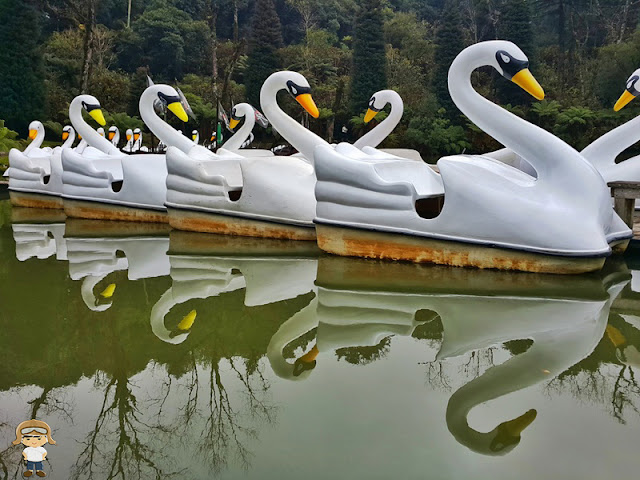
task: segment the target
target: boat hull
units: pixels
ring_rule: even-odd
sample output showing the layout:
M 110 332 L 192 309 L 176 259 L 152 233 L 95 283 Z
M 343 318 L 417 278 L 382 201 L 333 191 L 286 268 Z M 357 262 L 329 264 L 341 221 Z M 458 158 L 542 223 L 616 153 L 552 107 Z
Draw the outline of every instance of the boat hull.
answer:
M 173 208 L 169 205 L 168 210 L 169 224 L 175 229 L 187 231 L 228 235 L 307 241 L 316 241 L 316 232 L 314 226 L 309 227 L 296 225 L 279 223 L 243 217 L 182 209 Z
M 606 257 L 574 257 L 551 255 L 459 242 L 438 240 L 430 238 L 367 230 L 356 229 L 324 224 L 316 224 L 318 246 L 324 251 L 338 255 L 420 263 L 430 263 L 449 266 L 559 274 L 578 274 L 600 270 L 604 264 Z
M 101 202 L 96 202 L 64 198 L 64 211 L 68 217 L 102 220 L 132 221 L 154 223 L 168 223 L 168 217 L 167 212 L 163 211 L 139 208 Z
M 61 197 L 53 195 L 37 193 L 16 191 L 11 189 L 9 193 L 10 197 L 10 201 L 13 206 L 20 207 L 34 208 L 51 209 L 56 209 L 60 210 L 63 209 L 63 201 Z

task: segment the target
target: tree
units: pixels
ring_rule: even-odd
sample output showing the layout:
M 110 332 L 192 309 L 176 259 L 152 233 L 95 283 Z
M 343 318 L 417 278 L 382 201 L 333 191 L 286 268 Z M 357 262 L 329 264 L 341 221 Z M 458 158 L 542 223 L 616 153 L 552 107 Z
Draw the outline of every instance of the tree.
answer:
M 459 119 L 459 113 L 457 108 L 451 99 L 448 89 L 448 71 L 452 62 L 455 58 L 464 48 L 463 37 L 459 12 L 459 5 L 457 0 L 449 0 L 444 7 L 440 24 L 436 34 L 435 61 L 435 69 L 433 77 L 433 89 L 440 106 L 445 109 L 446 115 L 450 120 Z
M 44 79 L 40 33 L 40 16 L 31 0 L 0 0 L 0 66 L 0 118 L 6 119 L 9 127 L 22 133 L 26 132 L 29 122 L 43 115 L 45 98 Z
M 533 55 L 534 43 L 534 34 L 532 29 L 530 8 L 528 0 L 506 0 L 503 6 L 498 24 L 498 35 L 500 39 L 510 41 L 517 45 L 530 59 Z M 526 105 L 531 103 L 532 97 L 516 85 L 511 82 L 499 81 L 497 85 L 498 94 L 501 102 L 522 105 Z
M 357 13 L 355 22 L 353 52 L 353 66 L 351 92 L 351 108 L 352 114 L 356 115 L 365 110 L 372 94 L 386 88 L 387 84 L 382 5 L 380 0 L 364 0 Z
M 258 109 L 260 105 L 260 90 L 264 82 L 269 76 L 280 68 L 280 63 L 277 50 L 282 44 L 281 26 L 279 18 L 272 0 L 257 0 L 254 9 L 249 47 L 247 67 L 244 79 L 247 91 L 247 101 Z

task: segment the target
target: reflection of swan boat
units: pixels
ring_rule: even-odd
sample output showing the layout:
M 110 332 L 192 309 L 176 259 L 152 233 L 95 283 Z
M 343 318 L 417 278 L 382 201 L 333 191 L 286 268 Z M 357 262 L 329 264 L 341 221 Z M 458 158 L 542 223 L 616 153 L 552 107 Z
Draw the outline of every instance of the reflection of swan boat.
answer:
M 105 284 L 104 280 L 111 274 L 117 271 L 127 271 L 128 279 L 135 280 L 169 275 L 169 261 L 166 253 L 169 247 L 168 226 L 160 224 L 146 224 L 123 222 L 104 222 L 89 220 L 67 219 L 66 237 L 69 265 L 69 273 L 72 280 L 82 280 L 81 292 L 84 301 L 88 308 L 94 311 L 104 311 L 111 306 L 116 284 L 112 283 L 105 286 L 103 292 L 97 295 L 94 291 L 99 282 Z
M 45 130 L 41 122 L 35 121 L 29 125 L 29 137 L 33 140 L 23 152 L 13 148 L 9 153 L 9 185 L 11 201 L 13 205 L 26 207 L 59 209 L 63 207 L 61 196 L 62 192 L 62 177 L 61 152 L 62 148 L 70 148 L 75 138 L 75 134 L 70 127 L 65 127 L 63 134 L 64 145 L 54 149 L 41 147 L 45 137 Z
M 55 254 L 57 260 L 67 260 L 66 242 L 64 237 L 65 231 L 65 214 L 60 210 L 13 207 L 11 213 L 13 236 L 16 246 L 16 258 L 21 262 L 33 257 L 40 259 L 46 259 Z
M 471 73 L 480 65 L 490 65 L 538 97 L 544 96 L 542 90 L 528 71 L 526 56 L 511 42 L 492 41 L 480 43 L 467 48 L 454 61 L 449 72 L 449 89 L 456 104 L 474 123 L 528 161 L 536 169 L 537 178 L 491 158 L 480 156 L 451 156 L 438 161 L 441 179 L 426 165 L 380 154 L 370 155 L 366 147 L 359 155 L 351 145 L 340 145 L 335 148 L 319 145 L 315 151 L 318 244 L 322 249 L 335 254 L 463 266 L 556 273 L 579 273 L 600 269 L 611 252 L 610 245 L 628 241 L 632 233 L 611 208 L 609 191 L 598 172 L 573 149 L 556 137 L 497 106 L 476 93 L 470 82 Z
M 616 269 L 615 265 L 607 266 L 601 274 L 565 278 L 556 276 L 459 269 L 325 257 L 320 257 L 318 269 L 318 305 L 316 315 L 301 315 L 286 322 L 272 339 L 268 355 L 275 372 L 280 376 L 291 379 L 314 368 L 317 353 L 345 347 L 365 347 L 378 344 L 388 335 L 408 335 L 439 317 L 443 327 L 442 333 L 436 336 L 444 338 L 436 358 L 441 362 L 468 352 L 501 344 L 510 340 L 529 339 L 534 341 L 527 351 L 488 371 L 453 394 L 447 408 L 447 425 L 458 441 L 475 451 L 487 454 L 505 453 L 518 444 L 522 430 L 534 420 L 536 413 L 532 410 L 517 418 L 503 423 L 488 433 L 477 432 L 467 424 L 467 415 L 474 406 L 555 377 L 590 354 L 604 334 L 611 303 L 628 281 L 627 269 Z M 292 363 L 285 361 L 282 350 L 317 327 L 317 345 Z
M 85 109 L 91 113 L 99 111 L 99 102 L 93 97 L 82 95 L 72 101 L 69 110 L 70 117 L 75 127 L 91 145 L 98 147 L 102 151 L 90 155 L 78 153 L 66 148 L 62 153 L 63 175 L 63 192 L 65 212 L 70 216 L 83 218 L 155 222 L 166 222 L 166 160 L 164 155 L 142 154 L 128 155 L 122 152 L 108 140 L 102 137 L 90 128 L 82 118 L 81 111 Z M 140 113 L 145 122 L 158 136 L 162 136 L 164 131 L 175 132 L 154 112 L 153 103 L 159 100 L 164 102 L 168 108 L 186 122 L 187 116 L 174 89 L 165 85 L 155 85 L 146 89 L 140 99 Z M 133 152 L 141 138 L 135 129 Z M 104 124 L 104 118 L 99 117 L 100 123 Z M 191 143 L 186 137 L 179 136 Z
M 193 299 L 204 299 L 245 288 L 245 306 L 258 306 L 293 298 L 314 291 L 318 250 L 314 243 L 291 244 L 283 240 L 277 240 L 228 237 L 224 236 L 173 231 L 171 235 L 170 256 L 172 286 L 153 307 L 151 315 L 151 326 L 155 335 L 165 342 L 177 344 L 186 340 L 197 313 L 192 310 L 172 331 L 165 326 L 165 318 L 174 307 Z

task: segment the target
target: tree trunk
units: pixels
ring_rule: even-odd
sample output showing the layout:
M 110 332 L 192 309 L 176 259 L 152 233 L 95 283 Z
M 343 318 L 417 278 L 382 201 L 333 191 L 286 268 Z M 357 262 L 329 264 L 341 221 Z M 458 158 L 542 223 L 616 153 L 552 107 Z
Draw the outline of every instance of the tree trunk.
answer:
M 93 51 L 94 51 L 94 32 L 96 21 L 96 0 L 87 0 L 87 20 L 84 26 L 85 30 L 84 43 L 84 49 L 81 87 L 82 93 L 87 93 L 91 76 Z

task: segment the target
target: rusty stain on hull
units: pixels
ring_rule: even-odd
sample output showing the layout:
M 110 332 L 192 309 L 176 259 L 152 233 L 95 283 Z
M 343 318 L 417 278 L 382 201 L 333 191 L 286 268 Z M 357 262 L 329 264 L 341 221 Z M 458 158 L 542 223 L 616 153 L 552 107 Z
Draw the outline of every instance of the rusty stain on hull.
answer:
M 13 206 L 30 208 L 49 209 L 63 209 L 63 201 L 61 197 L 41 194 L 14 191 L 10 191 L 10 201 Z
M 316 241 L 316 230 L 311 227 L 302 227 L 275 223 L 217 214 L 191 211 L 169 208 L 169 223 L 175 229 L 195 232 L 212 233 L 227 235 L 281 239 L 303 241 Z
M 19 207 L 13 206 L 11 210 L 11 223 L 64 223 L 66 218 L 64 211 L 60 209 L 46 209 L 26 207 Z
M 506 249 L 486 247 L 478 245 L 443 241 L 421 237 L 352 229 L 316 224 L 318 244 L 322 250 L 339 255 L 421 263 L 430 263 L 460 267 L 468 267 L 541 273 L 566 274 L 577 274 L 600 270 L 605 262 L 605 257 L 563 257 Z
M 161 223 L 118 221 L 103 221 L 80 218 L 68 218 L 66 222 L 65 236 L 71 237 L 90 238 L 144 236 L 168 236 L 171 230 L 170 226 L 166 223 Z
M 70 217 L 100 220 L 111 220 L 140 222 L 161 223 L 168 223 L 168 217 L 166 212 L 135 208 L 112 204 L 65 199 L 64 200 L 64 209 L 66 214 Z

